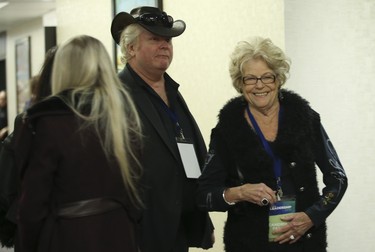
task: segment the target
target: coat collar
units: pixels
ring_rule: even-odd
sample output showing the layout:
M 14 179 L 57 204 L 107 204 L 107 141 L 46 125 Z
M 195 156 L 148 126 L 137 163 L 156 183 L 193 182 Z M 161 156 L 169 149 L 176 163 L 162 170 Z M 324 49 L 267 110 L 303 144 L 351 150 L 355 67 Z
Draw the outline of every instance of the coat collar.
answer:
M 52 96 L 42 101 L 35 104 L 27 110 L 24 116 L 24 118 L 34 119 L 41 116 L 50 115 L 70 114 L 73 113 L 71 109 L 59 98 L 55 96 Z
M 168 148 L 174 156 L 176 160 L 180 160 L 179 154 L 174 146 L 172 146 L 167 132 L 155 108 L 149 98 L 145 92 L 143 85 L 147 85 L 130 67 L 128 64 L 119 74 L 119 78 L 131 89 L 132 97 L 138 108 L 138 112 L 144 116 L 154 128 Z M 164 75 L 167 80 L 172 79 L 166 74 Z M 174 85 L 178 84 L 173 81 Z M 141 80 L 137 80 L 138 77 Z

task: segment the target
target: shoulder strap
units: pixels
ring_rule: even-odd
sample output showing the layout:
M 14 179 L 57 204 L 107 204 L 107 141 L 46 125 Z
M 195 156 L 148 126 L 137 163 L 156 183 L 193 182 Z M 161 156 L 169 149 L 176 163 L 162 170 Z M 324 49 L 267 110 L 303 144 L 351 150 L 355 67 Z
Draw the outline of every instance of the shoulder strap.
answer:
M 12 146 L 11 147 L 13 137 L 13 133 L 6 137 L 6 138 L 2 143 L 2 147 L 0 153 L 0 194 L 1 204 L 7 208 L 15 197 L 17 193 L 17 171 L 15 165 L 15 161 L 14 152 Z
M 14 137 L 14 141 L 15 157 L 17 161 L 17 170 L 20 178 L 22 179 L 28 162 L 31 150 L 31 146 L 33 138 L 36 133 L 34 126 L 31 120 L 25 114 L 21 120 L 15 122 Z

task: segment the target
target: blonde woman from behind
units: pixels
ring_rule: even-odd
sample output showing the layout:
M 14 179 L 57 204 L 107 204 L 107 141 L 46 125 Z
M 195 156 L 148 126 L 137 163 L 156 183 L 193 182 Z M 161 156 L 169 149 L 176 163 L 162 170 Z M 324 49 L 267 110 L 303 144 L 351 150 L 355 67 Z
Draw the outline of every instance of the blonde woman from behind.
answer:
M 52 78 L 52 96 L 27 110 L 22 132 L 16 142 L 30 141 L 30 155 L 21 157 L 20 169 L 25 169 L 22 181 L 22 192 L 19 204 L 19 243 L 20 251 L 67 251 L 72 252 L 127 251 L 134 252 L 138 251 L 137 236 L 137 223 L 142 205 L 137 188 L 142 169 L 139 165 L 138 158 L 141 147 L 141 132 L 139 119 L 130 96 L 118 79 L 109 56 L 102 43 L 93 37 L 82 35 L 73 38 L 59 47 L 54 62 Z M 22 144 L 16 144 L 16 153 L 26 153 Z

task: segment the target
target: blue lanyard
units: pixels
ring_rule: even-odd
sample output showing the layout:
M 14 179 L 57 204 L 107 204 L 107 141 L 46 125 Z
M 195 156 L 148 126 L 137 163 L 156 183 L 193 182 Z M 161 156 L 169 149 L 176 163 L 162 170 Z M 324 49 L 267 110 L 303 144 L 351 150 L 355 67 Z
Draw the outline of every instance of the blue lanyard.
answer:
M 178 117 L 176 113 L 169 108 L 164 101 L 160 99 L 160 101 L 164 109 L 165 110 L 172 121 L 174 123 L 178 133 L 179 133 L 179 138 L 181 139 L 185 139 L 185 137 L 183 133 L 183 131 L 178 121 Z
M 273 160 L 273 168 L 277 184 L 277 186 L 278 196 L 282 197 L 282 192 L 281 173 L 281 167 L 282 167 L 281 163 L 281 159 L 273 153 L 272 149 L 268 142 L 265 138 L 255 119 L 251 113 L 249 107 L 247 105 L 246 110 L 252 124 L 264 147 L 267 153 Z M 282 108 L 280 105 L 279 118 L 279 123 L 282 112 Z

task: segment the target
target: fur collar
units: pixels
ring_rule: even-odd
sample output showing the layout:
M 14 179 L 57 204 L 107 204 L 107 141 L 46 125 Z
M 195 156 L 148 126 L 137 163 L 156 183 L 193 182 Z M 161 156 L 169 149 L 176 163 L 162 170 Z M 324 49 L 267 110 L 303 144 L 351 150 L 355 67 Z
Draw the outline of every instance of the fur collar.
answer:
M 273 170 L 272 161 L 262 146 L 261 142 L 256 134 L 248 124 L 244 118 L 244 112 L 248 102 L 242 96 L 240 96 L 230 100 L 219 113 L 219 122 L 217 128 L 221 133 L 225 140 L 229 150 L 243 173 L 248 182 L 257 183 L 264 180 L 270 186 L 275 187 L 275 183 L 273 177 Z M 284 90 L 280 90 L 279 97 L 283 112 L 279 126 L 277 138 L 271 144 L 274 151 L 284 162 L 308 162 L 313 160 L 313 155 L 311 145 L 314 139 L 314 125 L 319 122 L 319 115 L 311 109 L 307 101 L 291 91 Z M 244 169 L 252 163 L 252 170 Z
M 275 140 L 276 147 L 281 145 L 284 148 L 276 150 L 282 152 L 285 147 L 293 149 L 300 145 L 302 140 L 310 134 L 312 133 L 314 125 L 312 123 L 313 119 L 320 121 L 318 113 L 311 109 L 308 102 L 300 96 L 294 92 L 281 89 L 279 95 L 280 103 L 283 108 L 283 113 L 280 120 L 277 138 Z M 249 135 L 255 136 L 255 132 L 250 127 L 244 119 L 244 113 L 247 103 L 243 96 L 239 96 L 230 100 L 219 113 L 219 125 L 222 125 L 224 129 L 232 132 L 232 134 L 236 132 L 247 132 L 241 137 L 246 137 L 245 134 L 249 133 Z

